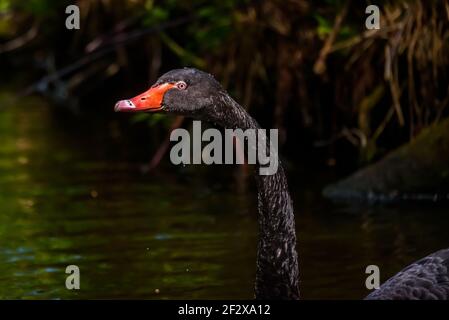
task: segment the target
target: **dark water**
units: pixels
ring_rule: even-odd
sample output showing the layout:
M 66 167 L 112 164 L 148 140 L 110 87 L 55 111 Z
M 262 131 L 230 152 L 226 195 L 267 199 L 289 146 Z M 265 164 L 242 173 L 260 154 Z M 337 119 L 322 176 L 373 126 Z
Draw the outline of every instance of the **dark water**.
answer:
M 102 128 L 100 132 L 94 125 L 82 124 L 68 127 L 54 119 L 46 106 L 41 100 L 30 97 L 18 100 L 5 93 L 0 93 L 0 298 L 64 299 L 79 298 L 143 298 L 158 299 L 187 298 L 252 298 L 257 238 L 257 228 L 254 191 L 233 178 L 233 170 L 221 167 L 205 168 L 175 168 L 169 165 L 152 175 L 142 175 L 138 169 L 139 163 L 128 149 L 127 137 L 119 137 L 113 127 Z M 448 210 L 437 206 L 357 207 L 330 204 L 320 197 L 321 182 L 312 175 L 292 173 L 290 177 L 297 216 L 303 299 L 359 299 L 368 293 L 364 286 L 366 265 L 373 264 L 380 266 L 382 281 L 409 263 L 437 249 L 449 247 L 449 223 Z M 72 264 L 79 266 L 81 273 L 81 290 L 71 292 L 65 288 L 65 267 Z

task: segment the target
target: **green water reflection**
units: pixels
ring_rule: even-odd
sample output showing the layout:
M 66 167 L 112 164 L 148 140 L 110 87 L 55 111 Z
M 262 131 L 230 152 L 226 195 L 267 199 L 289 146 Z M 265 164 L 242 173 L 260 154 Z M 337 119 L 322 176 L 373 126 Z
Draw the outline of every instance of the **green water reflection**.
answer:
M 128 155 L 126 139 L 118 140 L 107 126 L 101 129 L 89 124 L 67 126 L 54 117 L 43 100 L 31 97 L 16 99 L 3 91 L 0 95 L 0 260 L 0 298 L 66 299 L 75 298 L 142 298 L 161 299 L 184 298 L 252 298 L 257 239 L 254 190 L 244 191 L 232 177 L 232 171 L 225 168 L 187 168 L 183 171 L 169 166 L 153 175 L 140 175 L 136 159 Z M 339 206 L 323 202 L 319 194 L 321 184 L 309 175 L 292 174 L 291 184 L 297 213 L 303 297 L 308 299 L 323 298 L 360 298 L 368 292 L 364 289 L 365 267 L 369 264 L 379 264 L 384 279 L 408 263 L 437 249 L 449 246 L 449 220 L 446 207 L 371 208 Z M 65 267 L 71 264 L 79 265 L 81 272 L 81 290 L 71 292 L 65 288 Z

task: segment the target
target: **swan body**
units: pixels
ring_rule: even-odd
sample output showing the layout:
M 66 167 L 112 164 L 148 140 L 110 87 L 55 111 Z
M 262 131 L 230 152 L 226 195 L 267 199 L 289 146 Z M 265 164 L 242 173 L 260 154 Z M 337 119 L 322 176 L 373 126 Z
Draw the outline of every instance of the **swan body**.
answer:
M 429 255 L 411 264 L 382 284 L 380 288 L 370 293 L 365 299 L 372 300 L 449 300 L 449 249 L 444 249 Z
M 272 175 L 257 175 L 259 235 L 255 289 L 255 298 L 260 299 L 300 299 L 298 258 L 296 247 L 295 221 L 293 207 L 284 171 L 279 160 L 278 171 Z M 232 99 L 212 75 L 193 68 L 186 68 L 172 70 L 161 76 L 149 90 L 131 99 L 119 101 L 115 106 L 115 111 L 124 112 L 162 112 L 187 116 L 197 119 L 208 121 L 224 128 L 256 129 L 260 127 L 245 109 Z M 371 293 L 366 299 L 448 299 L 449 287 L 449 250 L 442 250 L 414 263 L 387 281 L 377 290 Z M 267 149 L 270 142 L 266 139 Z

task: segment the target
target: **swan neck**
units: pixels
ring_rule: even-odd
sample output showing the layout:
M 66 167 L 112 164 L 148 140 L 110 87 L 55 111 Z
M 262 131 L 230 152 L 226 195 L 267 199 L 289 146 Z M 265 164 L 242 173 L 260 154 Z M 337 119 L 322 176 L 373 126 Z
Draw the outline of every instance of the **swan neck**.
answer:
M 296 240 L 295 223 L 293 207 L 284 170 L 279 160 L 276 173 L 269 175 L 259 175 L 260 164 L 256 164 L 256 180 L 258 196 L 259 241 L 258 245 L 255 295 L 257 299 L 299 299 L 299 276 L 298 257 L 296 249 Z M 215 117 L 212 121 L 221 125 L 225 128 L 254 129 L 260 128 L 256 121 L 248 114 L 246 110 L 226 94 L 219 96 L 219 100 L 215 105 Z M 270 151 L 270 139 L 264 138 L 265 147 Z M 274 147 L 276 159 L 278 159 L 277 148 Z

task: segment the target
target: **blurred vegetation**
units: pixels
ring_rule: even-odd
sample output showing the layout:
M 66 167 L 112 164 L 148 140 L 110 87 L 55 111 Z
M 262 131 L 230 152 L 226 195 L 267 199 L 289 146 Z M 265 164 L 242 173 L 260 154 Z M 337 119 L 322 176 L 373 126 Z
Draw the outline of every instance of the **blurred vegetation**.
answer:
M 140 92 L 165 71 L 184 66 L 193 66 L 213 73 L 236 99 L 254 115 L 263 126 L 280 128 L 281 141 L 287 153 L 300 156 L 306 150 L 313 150 L 330 165 L 347 161 L 369 162 L 395 147 L 412 139 L 424 128 L 448 115 L 449 98 L 449 1 L 376 1 L 381 10 L 381 30 L 365 30 L 365 8 L 371 1 L 343 1 L 335 0 L 317 1 L 295 0 L 242 1 L 234 0 L 206 1 L 106 0 L 98 1 L 0 0 L 0 65 L 4 74 L 11 78 L 18 75 L 31 84 L 23 93 L 41 93 L 75 113 L 110 113 L 115 100 Z M 77 3 L 81 12 L 81 30 L 65 30 L 65 6 Z M 147 122 L 150 128 L 167 127 L 173 119 L 138 115 L 133 122 Z

